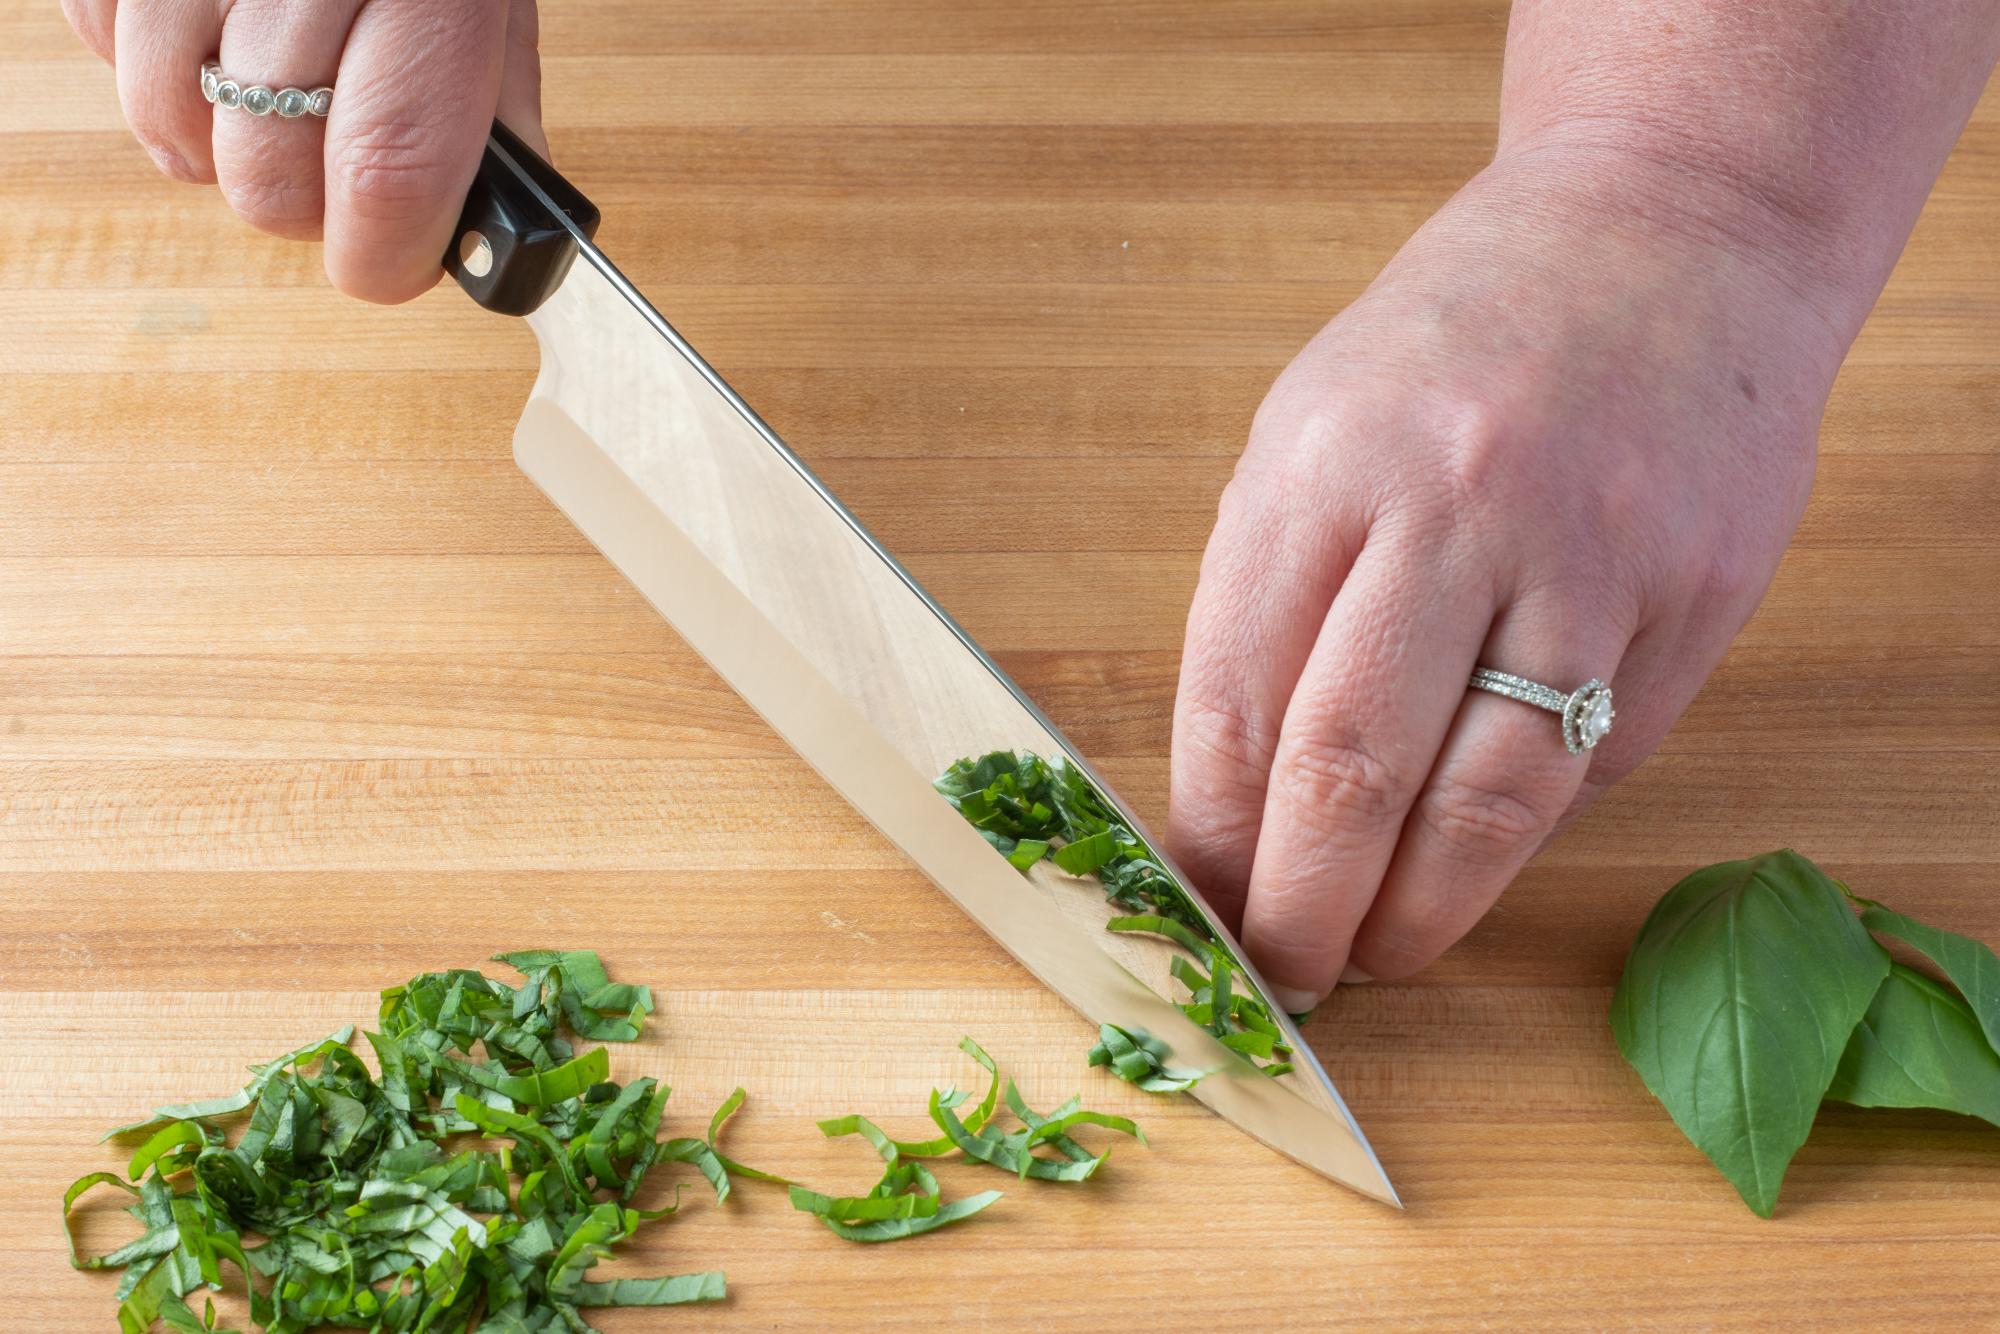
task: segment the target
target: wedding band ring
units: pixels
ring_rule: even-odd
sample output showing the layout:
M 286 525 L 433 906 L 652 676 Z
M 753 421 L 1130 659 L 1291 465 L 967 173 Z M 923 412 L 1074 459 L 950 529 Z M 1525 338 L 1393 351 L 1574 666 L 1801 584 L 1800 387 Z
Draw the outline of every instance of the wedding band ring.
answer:
M 1594 678 L 1567 694 L 1548 686 L 1511 674 L 1480 667 L 1471 675 L 1470 688 L 1491 692 L 1560 715 L 1564 745 L 1571 753 L 1578 754 L 1594 748 L 1611 729 L 1615 715 L 1610 688 L 1600 679 Z
M 285 119 L 297 119 L 308 115 L 323 118 L 329 113 L 333 89 L 327 86 L 305 89 L 290 86 L 275 90 L 264 84 L 245 85 L 223 73 L 218 61 L 204 62 L 200 74 L 200 87 L 205 100 L 219 107 L 242 110 L 256 116 L 276 115 Z

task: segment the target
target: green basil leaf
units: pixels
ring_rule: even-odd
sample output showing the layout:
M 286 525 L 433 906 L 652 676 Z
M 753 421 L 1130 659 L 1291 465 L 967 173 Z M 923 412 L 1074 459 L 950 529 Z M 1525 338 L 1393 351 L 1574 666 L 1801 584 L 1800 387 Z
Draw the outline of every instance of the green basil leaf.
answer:
M 347 1025 L 333 1035 L 290 1052 L 265 1065 L 253 1067 L 253 1080 L 238 1093 L 223 1097 L 162 1107 L 145 1120 L 114 1128 L 101 1137 L 106 1140 L 153 1129 L 164 1120 L 189 1120 L 226 1116 L 250 1107 L 257 1099 L 266 1083 L 280 1072 L 294 1065 L 307 1065 L 333 1048 L 345 1047 L 352 1038 L 355 1029 Z
M 1881 906 L 1872 903 L 1864 909 L 1861 919 L 1865 927 L 1908 943 L 1932 961 L 1965 997 L 1990 1048 L 2000 1053 L 2000 959 L 1991 948 L 1980 941 L 1919 922 Z
M 659 1306 L 724 1300 L 727 1295 L 725 1275 L 718 1271 L 643 1279 L 631 1278 L 602 1282 L 585 1282 L 580 1284 L 571 1298 L 572 1304 L 579 1307 L 626 1307 Z
M 1937 1108 L 1976 1117 L 2000 1126 L 2000 1055 L 1988 1044 L 1972 1006 L 1936 981 L 1901 964 L 1894 964 L 1849 1042 L 1826 1097 L 1864 1107 Z
M 1691 1141 L 1715 1163 L 1754 1211 L 1766 1217 L 1774 1210 L 1784 1171 L 1805 1139 L 1851 1035 L 1888 971 L 1889 958 L 1863 928 L 1839 886 L 1805 858 L 1787 850 L 1698 870 L 1663 896 L 1639 932 L 1613 1000 L 1610 1021 L 1621 1052 Z
M 743 1105 L 747 1093 L 740 1085 L 724 1101 L 712 1116 L 708 1129 L 708 1142 L 717 1159 L 730 1175 L 781 1185 L 793 1185 L 789 1179 L 749 1167 L 721 1153 L 718 1142 L 722 1130 L 730 1118 Z
M 731 1188 L 728 1171 L 719 1157 L 705 1140 L 692 1138 L 680 1138 L 669 1141 L 661 1146 L 657 1161 L 678 1161 L 693 1164 L 714 1190 L 717 1202 L 721 1203 L 728 1198 Z
M 1006 854 L 1010 863 L 1024 872 L 1048 855 L 1051 846 L 1048 841 L 1037 839 L 1020 839 Z
M 63 1201 L 63 1217 L 66 1236 L 69 1243 L 70 1263 L 76 1269 L 97 1269 L 105 1266 L 105 1257 L 85 1257 L 77 1249 L 74 1231 L 70 1218 L 77 1200 L 92 1188 L 101 1185 L 111 1185 L 135 1197 L 139 1196 L 140 1190 L 126 1183 L 116 1172 L 98 1171 L 81 1176 L 66 1190 Z
M 1003 1194 L 995 1189 L 940 1204 L 934 1214 L 924 1217 L 847 1224 L 828 1219 L 823 1220 L 836 1235 L 855 1242 L 874 1243 L 898 1240 L 930 1232 L 971 1217 L 998 1201 Z
M 1051 855 L 1060 868 L 1074 877 L 1095 874 L 1108 900 L 1125 912 L 1105 925 L 1108 931 L 1156 933 L 1188 950 L 1194 959 L 1176 959 L 1173 973 L 1195 990 L 1208 989 L 1182 1005 L 1183 1012 L 1221 1039 L 1242 1029 L 1281 1036 L 1266 999 L 1240 989 L 1248 975 L 1187 892 L 1079 769 L 1060 757 L 1050 764 L 1031 753 L 999 751 L 955 762 L 933 785 L 1011 863 L 1025 871 L 1043 856 L 1053 838 L 1065 840 Z M 1238 1048 L 1270 1062 L 1257 1067 L 1272 1078 L 1290 1072 L 1289 1049 L 1280 1042 Z M 1164 1091 L 1188 1087 L 1186 1079 L 1129 1073 L 1124 1076 Z M 1116 1066 L 1124 1074 L 1137 1068 L 1128 1060 Z M 938 1140 L 936 1153 L 951 1147 Z
M 940 1094 L 934 1090 L 930 1100 L 931 1116 L 957 1147 L 969 1157 L 1020 1176 L 1032 1176 L 1038 1179 L 1074 1183 L 1089 1179 L 1108 1157 L 1108 1153 L 1087 1157 L 1083 1160 L 1061 1162 L 1033 1156 L 1024 1143 L 1017 1145 L 1002 1139 L 991 1139 L 972 1133 L 949 1108 L 942 1106 Z
M 1078 876 L 1094 873 L 1112 859 L 1118 852 L 1118 841 L 1113 831 L 1105 830 L 1065 844 L 1054 851 L 1053 859 L 1062 870 L 1071 875 Z
M 959 1047 L 974 1059 L 989 1075 L 989 1086 L 983 1101 L 964 1119 L 968 1130 L 978 1131 L 993 1115 L 1000 1093 L 1001 1078 L 995 1062 L 974 1040 L 967 1036 L 962 1038 Z M 952 1152 L 956 1146 L 950 1135 L 946 1133 L 931 1141 L 913 1142 L 896 1142 L 895 1148 L 902 1157 L 911 1158 L 938 1157 Z
M 857 1197 L 829 1197 L 795 1185 L 789 1191 L 790 1201 L 795 1209 L 842 1222 L 928 1217 L 935 1215 L 940 1207 L 939 1197 L 921 1194 Z
M 1164 1062 L 1172 1055 L 1166 1044 L 1143 1030 L 1126 1030 L 1111 1024 L 1102 1024 L 1099 1030 L 1099 1041 L 1087 1053 L 1087 1065 L 1106 1067 L 1120 1078 L 1148 1092 L 1163 1094 L 1183 1092 L 1193 1087 L 1203 1076 L 1202 1072 L 1169 1068 Z

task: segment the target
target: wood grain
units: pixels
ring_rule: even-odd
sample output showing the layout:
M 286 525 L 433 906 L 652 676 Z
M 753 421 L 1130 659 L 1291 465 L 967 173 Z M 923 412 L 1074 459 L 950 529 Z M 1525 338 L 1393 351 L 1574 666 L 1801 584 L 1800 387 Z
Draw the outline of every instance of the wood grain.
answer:
M 528 334 L 442 290 L 402 310 L 364 309 L 323 290 L 316 251 L 247 233 L 210 193 L 164 183 L 123 131 L 110 79 L 43 0 L 0 4 L 0 671 L 0 1273 L 18 1329 L 103 1329 L 111 1282 L 67 1270 L 54 1202 L 73 1176 L 111 1163 L 92 1133 L 156 1100 L 225 1090 L 247 1062 L 369 1014 L 379 986 L 531 943 L 601 944 L 618 973 L 662 988 L 660 1026 L 616 1064 L 669 1077 L 684 1125 L 742 1081 L 741 1155 L 831 1185 L 866 1180 L 869 1168 L 809 1119 L 859 1109 L 903 1128 L 932 1084 L 964 1077 L 954 1040 L 973 1031 L 1041 1098 L 1076 1092 L 1148 1118 L 1154 1149 L 1121 1153 L 1089 1197 L 1017 1189 L 985 1222 L 905 1248 L 842 1248 L 768 1195 L 695 1210 L 641 1248 L 655 1267 L 728 1269 L 730 1307 L 691 1318 L 712 1327 L 1279 1328 L 1346 1323 L 1448 1329 L 1991 1327 L 2000 1296 L 2000 1137 L 1948 1116 L 1828 1111 L 1792 1171 L 1778 1220 L 1752 1218 L 1618 1062 L 1603 1015 L 1628 940 L 1652 898 L 1695 863 L 1791 842 L 1858 887 L 1937 922 L 2000 940 L 2000 97 L 1984 99 L 1828 406 L 1816 498 L 1764 607 L 1658 756 L 1545 854 L 1465 943 L 1412 983 L 1344 989 L 1308 1029 L 1412 1206 L 1392 1215 L 1313 1179 L 1191 1106 L 1150 1102 L 1079 1068 L 1084 1026 L 979 934 L 776 741 L 513 472 L 506 440 L 536 364 Z M 732 1 L 581 0 L 545 6 L 551 132 L 563 166 L 606 208 L 605 245 L 1153 819 L 1159 818 L 1182 619 L 1215 499 L 1269 377 L 1488 153 L 1505 7 L 1496 0 Z M 1020 547 L 1025 501 L 990 484 L 999 461 L 1036 480 L 1045 539 Z M 667 1320 L 614 1312 L 608 1331 L 653 1329 Z

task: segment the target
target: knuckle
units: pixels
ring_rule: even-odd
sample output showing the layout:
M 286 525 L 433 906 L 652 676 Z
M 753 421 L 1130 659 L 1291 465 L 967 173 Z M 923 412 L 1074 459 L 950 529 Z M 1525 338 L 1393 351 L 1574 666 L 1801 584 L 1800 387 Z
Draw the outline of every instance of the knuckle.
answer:
M 1330 935 L 1301 933 L 1294 923 L 1274 918 L 1245 944 L 1263 975 L 1274 984 L 1318 992 L 1329 990 L 1335 981 L 1333 961 L 1335 943 Z
M 1774 546 L 1766 533 L 1752 529 L 1749 524 L 1727 521 L 1718 523 L 1698 551 L 1687 558 L 1692 582 L 1691 592 L 1698 603 L 1733 607 L 1744 599 L 1760 594 L 1775 564 Z
M 1495 496 L 1506 496 L 1518 490 L 1523 481 L 1520 464 L 1522 432 L 1512 415 L 1495 403 L 1473 396 L 1465 396 L 1435 406 L 1437 431 L 1443 442 L 1444 465 L 1438 479 L 1449 493 L 1454 510 L 1491 502 Z
M 1378 981 L 1398 980 L 1418 972 L 1436 960 L 1454 941 L 1450 938 L 1441 938 L 1422 930 L 1393 925 L 1367 928 L 1357 937 L 1349 960 Z
M 1260 787 L 1271 766 L 1273 745 L 1266 729 L 1259 727 L 1244 711 L 1210 696 L 1191 696 L 1182 702 L 1176 737 L 1179 756 L 1195 764 L 1180 766 L 1184 769 L 1200 768 L 1204 790 L 1217 783 L 1243 788 Z
M 1289 738 L 1281 744 L 1272 773 L 1272 785 L 1286 803 L 1291 816 L 1305 829 L 1325 839 L 1343 835 L 1373 835 L 1400 823 L 1414 795 L 1412 783 L 1398 767 L 1386 761 L 1357 736 L 1317 734 Z
M 347 203 L 356 213 L 371 220 L 394 223 L 426 219 L 449 202 L 455 178 L 454 166 L 440 150 L 439 137 L 432 128 L 410 121 L 381 118 L 364 121 L 349 128 L 332 150 L 329 168 Z
M 1336 488 L 1342 476 L 1339 466 L 1346 452 L 1340 446 L 1353 434 L 1342 412 L 1296 389 L 1275 388 L 1258 410 L 1250 435 L 1251 446 L 1240 457 L 1233 479 L 1238 489 L 1264 504 L 1296 502 L 1302 497 L 1322 495 Z
M 114 56 L 112 10 L 110 5 L 93 3 L 89 0 L 61 0 L 60 8 L 78 36 L 89 49 L 102 58 L 109 60 Z
M 1438 848 L 1453 861 L 1483 866 L 1505 864 L 1524 859 L 1537 845 L 1561 813 L 1529 797 L 1499 787 L 1441 775 L 1419 807 L 1419 820 Z
M 223 180 L 222 191 L 232 210 L 257 229 L 285 237 L 308 238 L 318 235 L 323 205 L 318 181 L 270 180 L 260 176 L 239 176 Z

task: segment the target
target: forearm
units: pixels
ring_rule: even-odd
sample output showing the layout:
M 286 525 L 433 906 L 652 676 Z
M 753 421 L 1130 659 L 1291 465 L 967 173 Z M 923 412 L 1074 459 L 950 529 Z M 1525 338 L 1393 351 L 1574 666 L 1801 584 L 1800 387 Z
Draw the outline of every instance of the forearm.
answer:
M 2000 0 L 1567 0 L 1516 0 L 1510 24 L 1501 109 L 1500 158 L 1603 157 L 1608 190 L 1624 193 L 1633 207 L 1676 213 L 1675 225 L 1714 231 L 1720 238 L 1766 251 L 1820 307 L 1840 347 L 1851 340 L 1893 266 L 1935 177 L 2000 56 Z

